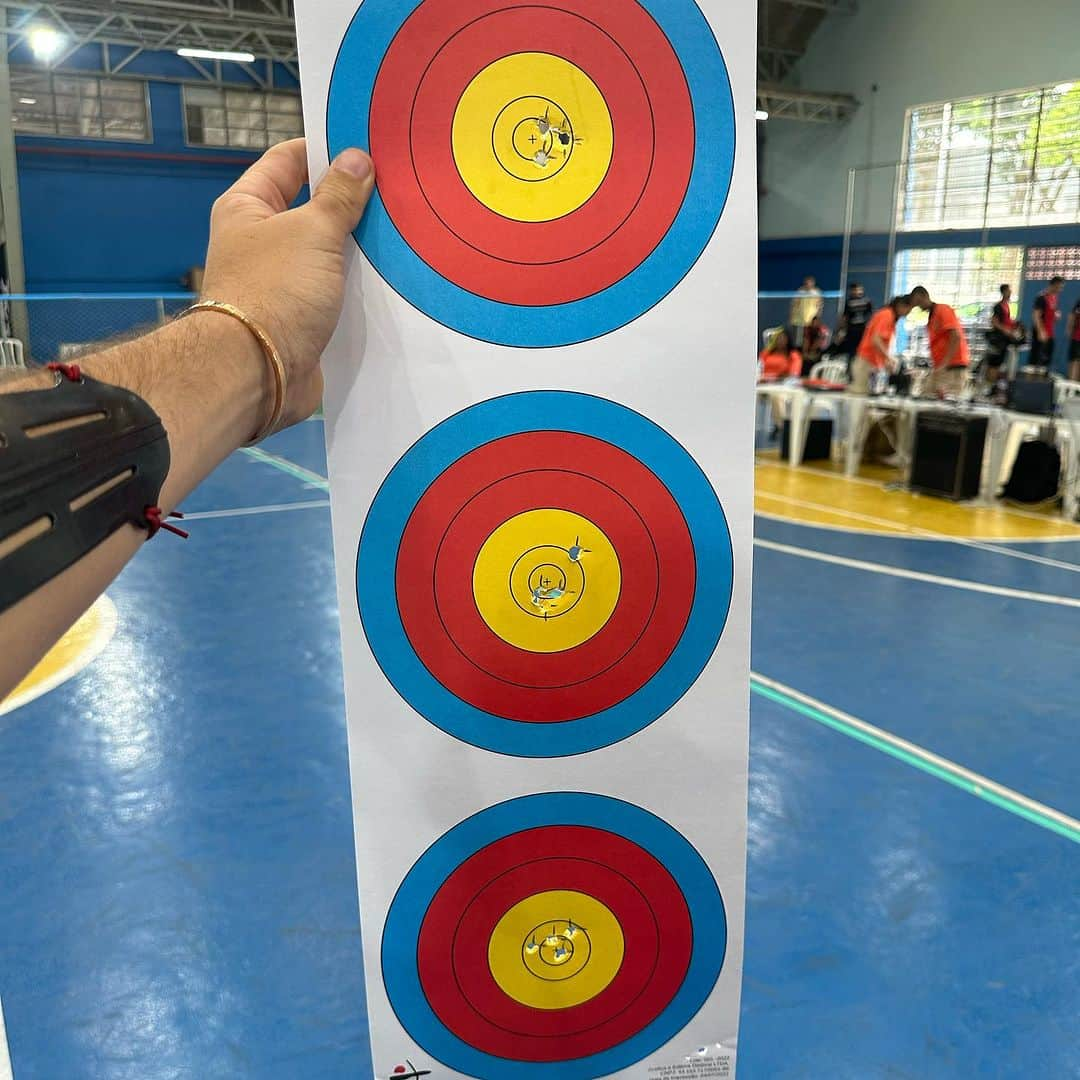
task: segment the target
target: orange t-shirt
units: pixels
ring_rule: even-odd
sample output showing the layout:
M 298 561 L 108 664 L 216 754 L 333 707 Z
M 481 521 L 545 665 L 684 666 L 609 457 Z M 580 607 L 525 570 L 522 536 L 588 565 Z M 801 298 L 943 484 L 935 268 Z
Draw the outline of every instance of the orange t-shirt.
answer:
M 935 369 L 944 367 L 947 353 L 949 348 L 951 331 L 959 332 L 959 346 L 949 363 L 950 368 L 968 367 L 970 363 L 970 353 L 965 333 L 956 313 L 950 306 L 943 304 L 935 304 L 931 310 L 928 328 L 930 353 L 932 362 Z
M 763 350 L 759 357 L 762 364 L 762 378 L 768 380 L 778 380 L 790 377 L 799 377 L 802 373 L 803 359 L 801 353 L 795 350 L 786 353 Z
M 880 337 L 889 348 L 896 333 L 897 317 L 892 307 L 885 307 L 875 312 L 868 323 L 856 354 L 877 369 L 883 368 L 887 365 L 888 355 L 880 351 L 873 343 L 875 337 Z

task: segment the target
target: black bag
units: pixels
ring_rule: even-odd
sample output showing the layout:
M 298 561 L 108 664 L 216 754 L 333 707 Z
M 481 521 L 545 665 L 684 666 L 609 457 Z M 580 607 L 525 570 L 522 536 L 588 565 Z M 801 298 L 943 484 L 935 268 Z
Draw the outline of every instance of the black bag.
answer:
M 1009 408 L 1016 412 L 1046 416 L 1052 415 L 1056 409 L 1054 380 L 1044 376 L 1023 375 L 1009 384 L 1008 399 Z
M 1004 493 L 1005 498 L 1018 502 L 1031 504 L 1044 502 L 1058 496 L 1061 467 L 1060 452 L 1051 444 L 1040 440 L 1027 442 L 1021 445 L 1009 480 Z
M 803 461 L 829 460 L 831 456 L 833 429 L 833 421 L 829 419 L 810 419 Z M 782 460 L 790 460 L 791 450 L 791 422 L 785 419 L 782 430 L 781 455 Z

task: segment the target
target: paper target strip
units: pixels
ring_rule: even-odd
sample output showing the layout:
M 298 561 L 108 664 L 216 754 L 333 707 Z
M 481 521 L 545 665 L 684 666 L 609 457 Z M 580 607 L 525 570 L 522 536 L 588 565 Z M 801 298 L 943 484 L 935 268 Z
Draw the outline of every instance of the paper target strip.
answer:
M 690 1022 L 711 994 L 724 962 L 727 930 L 724 904 L 714 878 L 698 852 L 672 827 L 636 805 L 598 795 L 562 792 L 527 796 L 486 809 L 451 829 L 421 856 L 404 880 L 389 909 L 382 941 L 382 978 L 397 1019 L 421 1047 L 444 1065 L 471 1076 L 516 1080 L 555 1075 L 568 1080 L 585 1080 L 627 1068 L 665 1044 Z
M 627 738 L 657 720 L 688 691 L 706 666 L 722 634 L 731 600 L 733 548 L 722 507 L 705 474 L 681 445 L 649 419 L 603 398 L 545 390 L 505 396 L 471 407 L 443 422 L 419 440 L 395 466 L 377 494 L 364 525 L 357 560 L 357 596 L 365 634 L 381 669 L 404 700 L 432 723 L 465 742 L 496 752 L 524 757 L 559 757 L 588 752 Z
M 328 107 L 328 145 L 332 156 L 349 146 L 369 147 L 378 165 L 379 186 L 356 237 L 379 275 L 411 304 L 457 332 L 494 343 L 527 347 L 563 346 L 598 337 L 631 322 L 663 299 L 692 268 L 712 236 L 728 196 L 734 164 L 734 109 L 727 69 L 709 23 L 692 0 L 421 0 L 365 0 L 345 34 L 332 77 Z

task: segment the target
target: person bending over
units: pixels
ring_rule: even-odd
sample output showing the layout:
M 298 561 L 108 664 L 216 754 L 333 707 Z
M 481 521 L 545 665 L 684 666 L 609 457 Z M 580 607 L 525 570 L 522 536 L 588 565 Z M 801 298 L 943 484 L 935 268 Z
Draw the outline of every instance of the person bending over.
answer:
M 93 602 L 171 510 L 226 457 L 241 446 L 308 417 L 320 403 L 322 392 L 321 356 L 337 324 L 343 305 L 347 246 L 374 188 L 373 164 L 365 152 L 349 148 L 338 157 L 305 206 L 289 209 L 308 179 L 305 141 L 296 139 L 270 149 L 213 207 L 202 302 L 185 316 L 141 338 L 91 354 L 59 375 L 35 371 L 0 381 L 0 432 L 22 422 L 4 450 L 9 462 L 0 461 L 0 524 L 16 522 L 13 531 L 0 531 L 0 701 Z M 106 443 L 119 459 L 141 462 L 75 498 L 35 476 L 35 456 L 44 460 L 46 439 L 24 437 L 27 428 L 86 443 L 91 424 L 109 418 L 123 429 L 123 440 Z M 55 525 L 105 499 L 131 517 L 89 550 L 78 550 L 79 526 L 63 536 Z M 144 483 L 143 473 L 161 472 L 163 482 L 155 504 L 123 507 L 126 484 Z M 66 431 L 56 414 L 65 401 L 90 402 L 86 432 Z M 23 596 L 10 568 L 18 561 L 25 579 L 47 582 Z M 48 566 L 50 521 L 54 535 L 68 545 L 66 553 Z M 32 511 L 32 521 L 19 527 L 20 501 Z M 72 482 L 73 454 L 57 468 Z M 12 453 L 17 447 L 23 462 L 21 473 L 12 468 Z M 18 598 L 4 608 L 4 586 Z M 94 397 L 109 404 L 95 413 Z M 88 458 L 74 468 L 89 469 Z
M 911 305 L 929 313 L 928 333 L 930 353 L 933 369 L 923 388 L 922 397 L 960 397 L 966 385 L 970 359 L 969 346 L 962 326 L 954 309 L 948 305 L 933 302 L 926 288 L 919 285 L 910 294 Z
M 852 364 L 850 392 L 863 395 L 870 393 L 872 381 L 877 372 L 890 370 L 895 364 L 891 354 L 899 320 L 907 317 L 911 310 L 911 301 L 906 297 L 896 297 L 886 306 L 875 312 L 868 322 Z

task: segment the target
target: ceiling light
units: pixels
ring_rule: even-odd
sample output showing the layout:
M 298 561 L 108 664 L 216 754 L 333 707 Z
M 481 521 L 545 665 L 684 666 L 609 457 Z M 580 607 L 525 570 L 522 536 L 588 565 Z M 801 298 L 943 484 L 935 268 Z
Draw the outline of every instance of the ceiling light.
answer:
M 32 106 L 37 104 L 37 99 L 30 97 L 24 97 L 19 99 L 19 103 L 23 105 Z
M 30 45 L 35 57 L 40 61 L 48 62 L 60 51 L 64 42 L 63 36 L 54 28 L 47 26 L 41 26 L 31 30 L 29 37 Z
M 767 121 L 769 118 L 769 112 L 764 110 L 756 110 L 756 121 Z
M 247 52 L 238 52 L 208 49 L 190 48 L 181 48 L 177 50 L 177 54 L 182 57 L 226 61 L 241 63 L 251 63 L 255 61 L 254 54 Z

